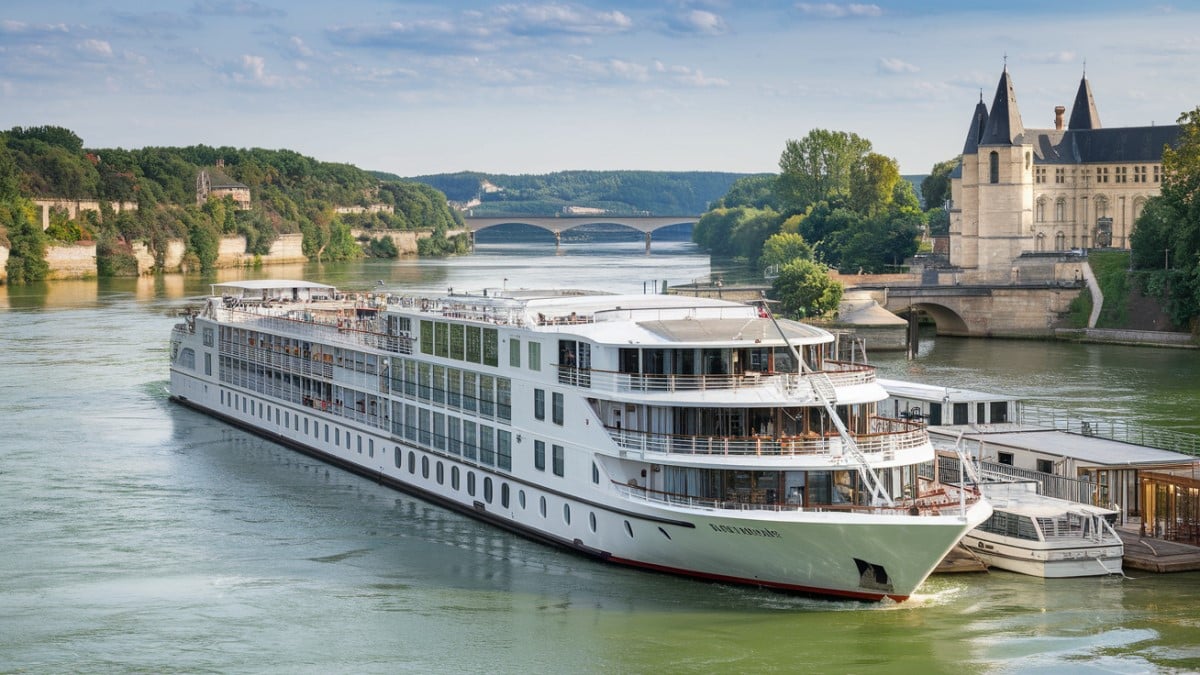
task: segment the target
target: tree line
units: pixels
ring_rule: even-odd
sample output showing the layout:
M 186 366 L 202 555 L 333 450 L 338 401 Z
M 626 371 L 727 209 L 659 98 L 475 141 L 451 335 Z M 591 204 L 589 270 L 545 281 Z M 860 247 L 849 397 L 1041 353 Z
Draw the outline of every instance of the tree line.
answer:
M 695 215 L 703 212 L 745 174 L 723 172 L 603 171 L 558 171 L 540 175 L 489 174 L 478 172 L 466 172 L 417 176 L 410 179 L 431 186 L 445 193 L 448 199 L 461 203 L 479 202 L 471 209 L 475 216 L 501 216 L 510 215 L 551 216 L 562 214 L 564 207 L 585 207 L 602 209 L 613 215 Z
M 170 239 L 185 241 L 184 264 L 188 269 L 206 271 L 214 266 L 221 236 L 244 235 L 248 253 L 265 255 L 279 234 L 302 233 L 304 255 L 321 262 L 371 255 L 397 255 L 389 238 L 367 236 L 360 242 L 351 235 L 351 229 L 430 229 L 434 236 L 422 240 L 421 255 L 443 255 L 466 250 L 466 237 L 448 237 L 447 233 L 462 226 L 461 216 L 447 206 L 445 195 L 428 186 L 413 182 L 385 181 L 352 165 L 317 161 L 293 151 L 204 146 L 86 149 L 81 138 L 70 130 L 55 126 L 17 127 L 0 133 L 0 244 L 10 247 L 9 283 L 39 280 L 46 277 L 45 248 L 53 242 L 96 241 L 98 272 L 102 276 L 137 274 L 131 245 L 143 241 L 161 266 Z M 248 186 L 253 207 L 241 211 L 231 197 L 211 198 L 197 205 L 196 179 L 201 170 Z M 101 213 L 86 211 L 73 220 L 63 212 L 52 212 L 50 228 L 44 232 L 33 198 L 98 199 Z M 367 206 L 378 203 L 392 207 L 393 213 L 338 214 L 334 206 Z M 138 208 L 114 213 L 109 202 L 134 202 Z
M 850 132 L 815 129 L 799 140 L 787 140 L 779 160 L 780 174 L 750 176 L 739 179 L 717 203 L 701 217 L 693 232 L 693 240 L 715 255 L 743 259 L 774 277 L 774 292 L 787 313 L 797 316 L 823 315 L 837 308 L 842 287 L 828 278 L 828 268 L 848 273 L 880 273 L 896 269 L 919 250 L 929 217 L 922 207 L 911 182 L 901 176 L 896 160 L 874 152 L 870 141 Z

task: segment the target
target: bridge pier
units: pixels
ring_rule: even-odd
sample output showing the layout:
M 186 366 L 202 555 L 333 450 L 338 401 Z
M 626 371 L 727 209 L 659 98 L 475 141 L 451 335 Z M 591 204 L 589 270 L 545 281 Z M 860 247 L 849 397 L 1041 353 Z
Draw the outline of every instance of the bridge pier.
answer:
M 648 255 L 651 253 L 651 244 L 652 236 L 651 232 L 644 232 L 645 246 L 645 254 Z
M 561 232 L 555 230 L 554 234 L 555 240 L 555 251 L 556 255 L 561 255 Z

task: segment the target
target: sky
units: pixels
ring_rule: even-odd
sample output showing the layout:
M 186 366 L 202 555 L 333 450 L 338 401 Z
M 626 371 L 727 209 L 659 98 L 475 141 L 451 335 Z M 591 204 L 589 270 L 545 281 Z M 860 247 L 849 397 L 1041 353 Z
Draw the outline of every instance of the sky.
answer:
M 895 158 L 904 174 L 922 174 L 961 151 L 975 105 L 981 96 L 990 104 L 1003 68 L 1008 67 L 1026 128 L 1052 128 L 1054 105 L 1070 106 L 1085 71 L 1104 127 L 1168 124 L 1200 104 L 1200 1 L 1173 2 L 1003 0 L 904 2 L 774 2 L 763 0 L 522 1 L 294 0 L 6 0 L 0 4 L 0 129 L 52 125 L 70 128 L 91 148 L 206 145 L 294 150 L 317 159 L 408 176 L 459 171 L 538 174 L 571 169 L 774 172 L 786 143 L 816 128 L 856 133 L 872 142 L 874 151 Z

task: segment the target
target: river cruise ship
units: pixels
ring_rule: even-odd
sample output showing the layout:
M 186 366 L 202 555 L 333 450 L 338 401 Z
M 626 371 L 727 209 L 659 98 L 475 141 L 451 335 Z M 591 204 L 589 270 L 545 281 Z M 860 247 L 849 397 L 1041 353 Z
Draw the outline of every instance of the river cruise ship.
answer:
M 913 594 L 946 553 L 992 513 L 987 500 L 943 488 L 920 477 L 920 465 L 933 460 L 934 452 L 922 423 L 878 416 L 876 404 L 888 396 L 869 366 L 827 359 L 834 337 L 822 329 L 773 317 L 758 307 L 720 300 L 666 295 L 615 295 L 578 291 L 491 291 L 420 298 L 379 293 L 347 295 L 326 284 L 271 280 L 216 284 L 201 308 L 189 310 L 171 333 L 170 394 L 175 401 L 361 474 L 524 535 L 616 563 L 714 581 L 865 600 L 903 600 Z

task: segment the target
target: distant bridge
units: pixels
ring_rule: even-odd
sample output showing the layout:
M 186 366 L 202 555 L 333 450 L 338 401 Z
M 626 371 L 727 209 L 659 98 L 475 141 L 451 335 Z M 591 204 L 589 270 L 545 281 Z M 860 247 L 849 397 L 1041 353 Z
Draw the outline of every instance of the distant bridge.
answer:
M 474 241 L 474 233 L 495 226 L 509 224 L 523 224 L 541 228 L 555 234 L 556 249 L 561 242 L 561 232 L 587 225 L 610 224 L 620 225 L 644 233 L 646 249 L 649 253 L 653 231 L 666 227 L 684 224 L 694 225 L 699 220 L 699 216 L 626 216 L 604 215 L 574 216 L 529 216 L 511 215 L 496 217 L 464 217 L 464 223 Z

